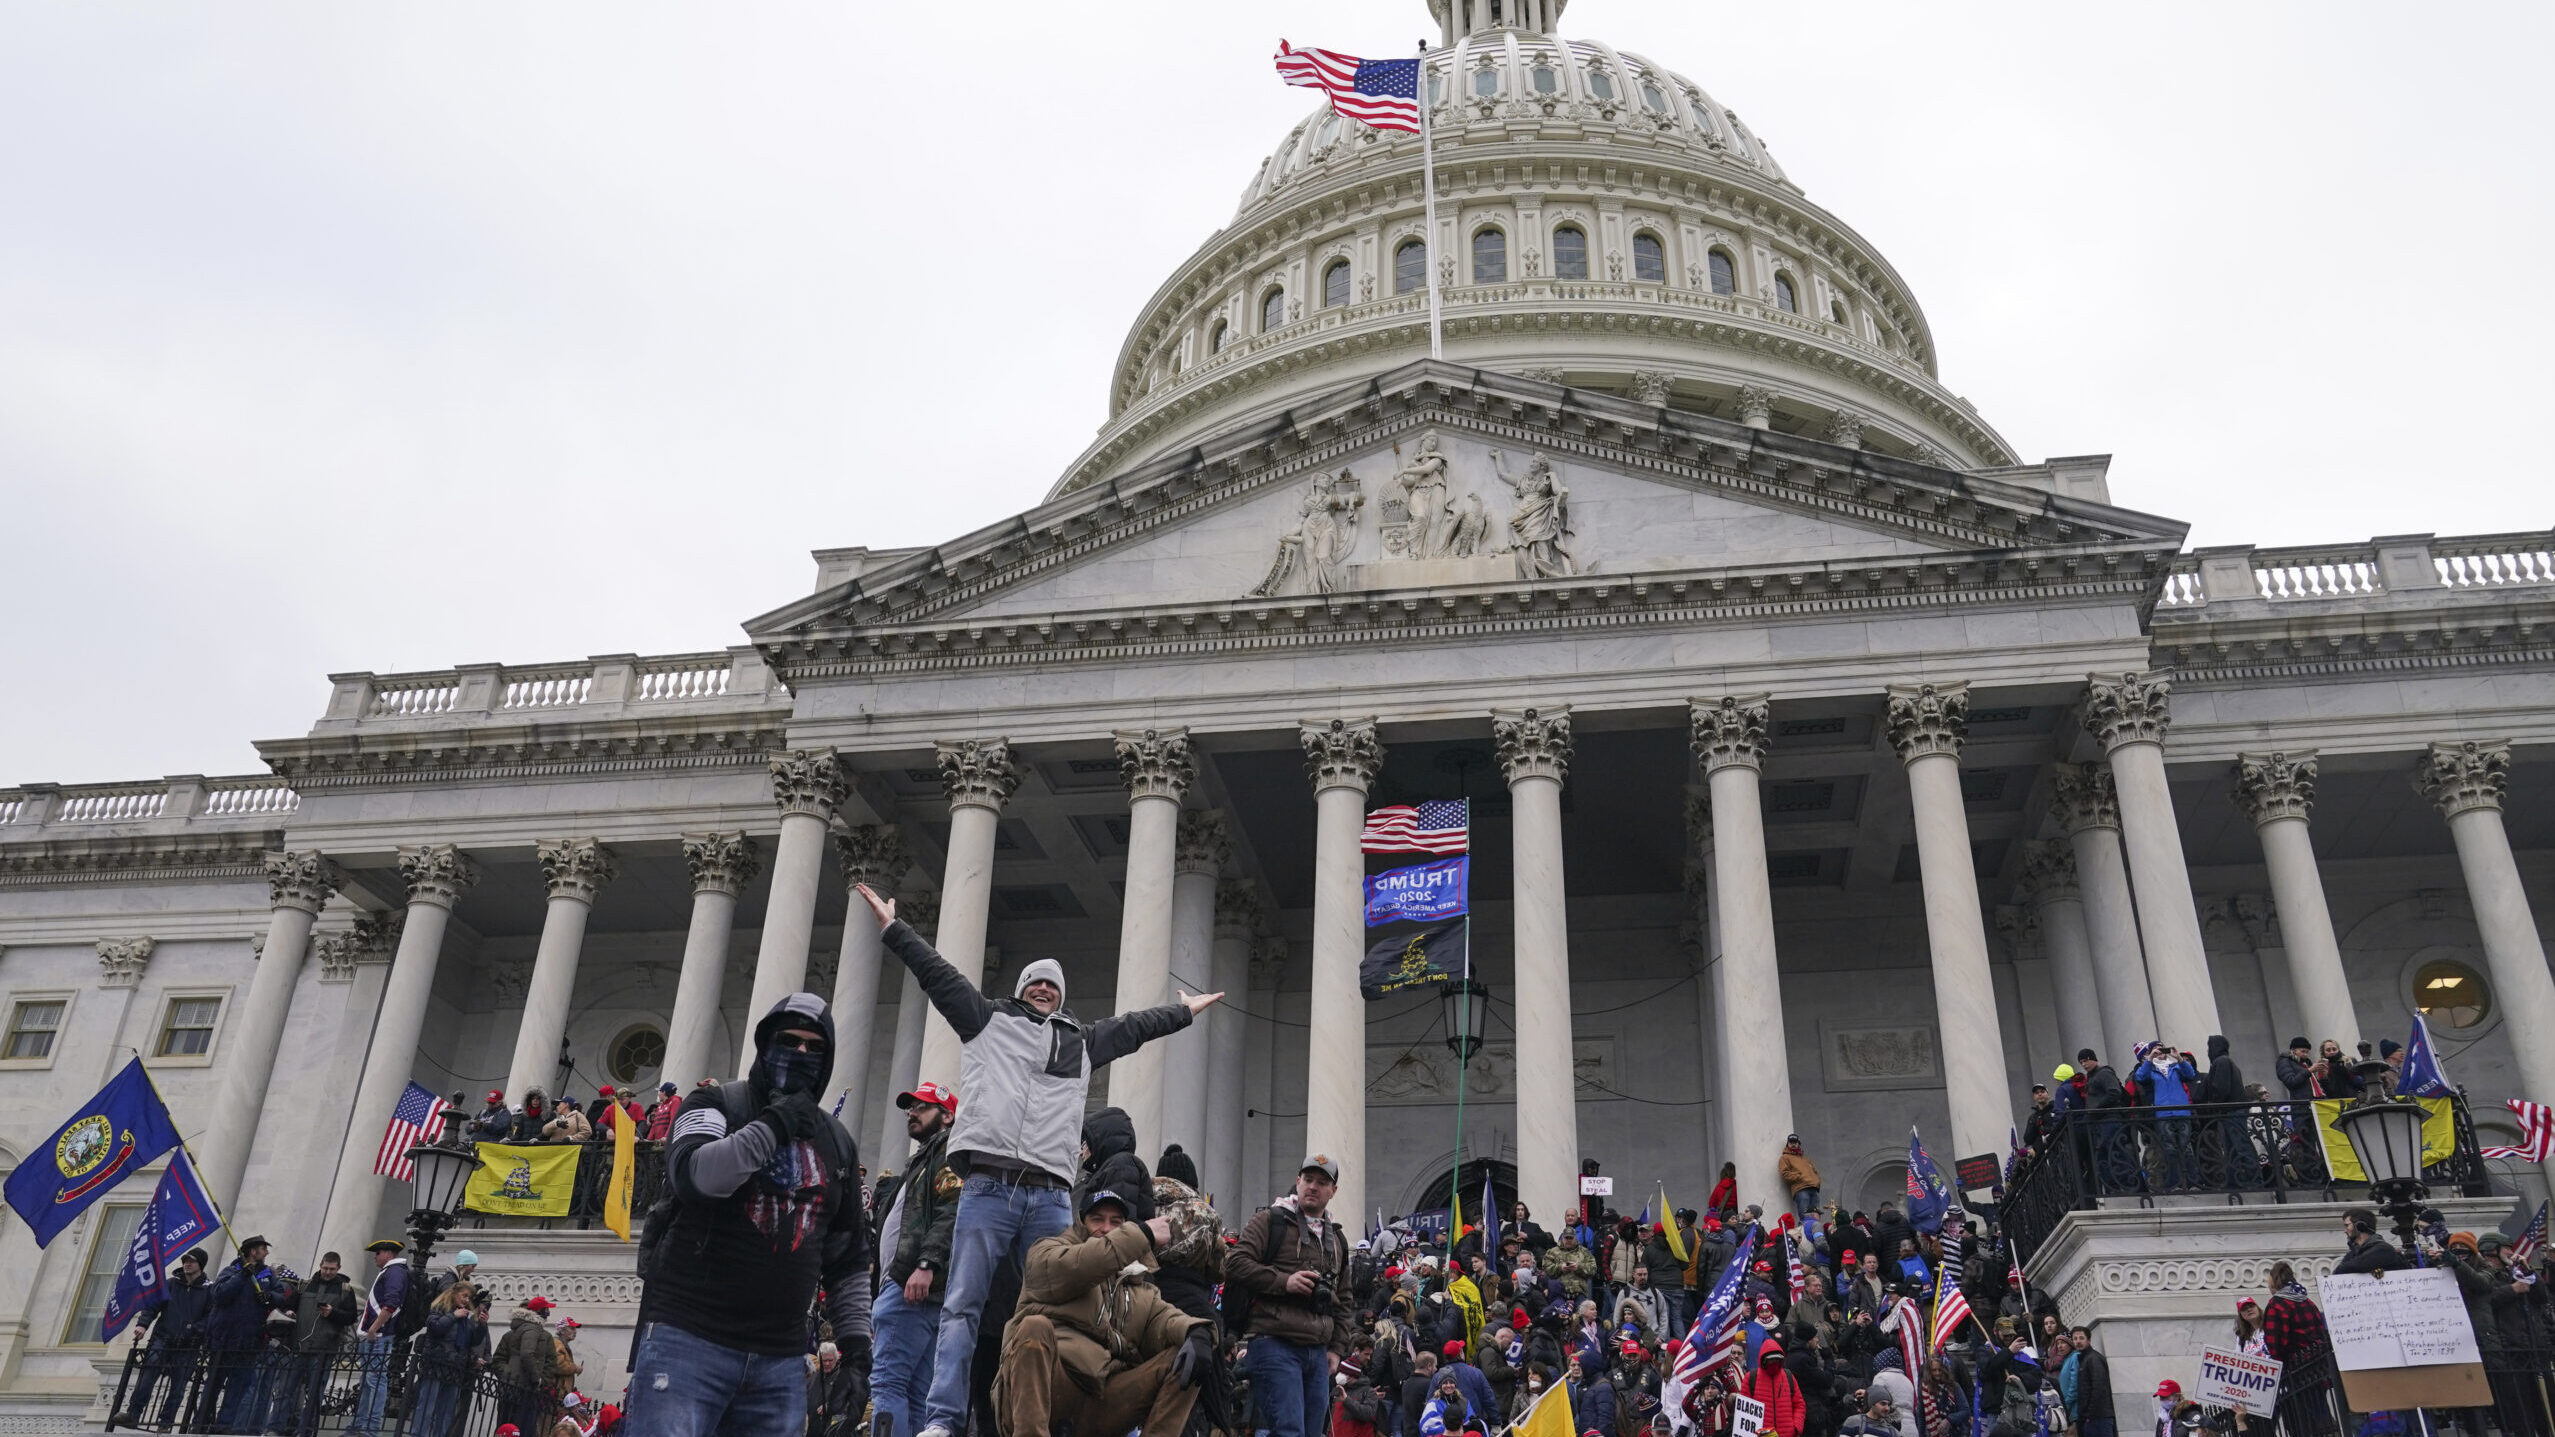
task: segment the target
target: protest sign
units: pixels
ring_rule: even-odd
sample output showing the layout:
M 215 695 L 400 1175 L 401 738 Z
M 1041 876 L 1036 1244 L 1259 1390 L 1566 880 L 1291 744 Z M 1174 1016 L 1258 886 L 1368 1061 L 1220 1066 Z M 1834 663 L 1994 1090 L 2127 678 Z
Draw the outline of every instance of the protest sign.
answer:
M 2204 1407 L 2237 1409 L 2265 1418 L 2274 1416 L 2283 1363 L 2264 1357 L 2255 1357 L 2215 1347 L 2204 1347 L 2199 1360 L 2198 1375 L 2189 1396 Z

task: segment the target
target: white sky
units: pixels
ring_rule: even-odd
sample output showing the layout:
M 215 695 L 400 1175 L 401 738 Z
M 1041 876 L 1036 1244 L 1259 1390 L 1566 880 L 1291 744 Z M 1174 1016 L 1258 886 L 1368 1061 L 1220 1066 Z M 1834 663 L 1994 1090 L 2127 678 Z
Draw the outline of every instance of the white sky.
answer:
M 250 740 L 306 730 L 331 673 L 709 649 L 741 641 L 737 623 L 809 588 L 811 547 L 938 542 L 1033 505 L 1098 427 L 1117 345 L 1154 286 L 1226 219 L 1258 160 L 1314 100 L 1271 74 L 1275 41 L 1404 54 L 1428 29 L 1422 0 L 977 0 L 973 3 L 0 4 L 0 784 L 258 771 Z M 2546 528 L 2555 289 L 2544 255 L 2555 199 L 2543 58 L 2555 49 L 2555 5 L 1882 3 L 1752 6 L 1680 0 L 1575 0 L 1563 29 L 1656 58 L 1739 110 L 1811 196 L 1879 245 L 1932 319 L 1944 377 L 2029 457 L 2111 451 L 2117 501 L 2192 521 L 2194 543 L 2300 543 Z

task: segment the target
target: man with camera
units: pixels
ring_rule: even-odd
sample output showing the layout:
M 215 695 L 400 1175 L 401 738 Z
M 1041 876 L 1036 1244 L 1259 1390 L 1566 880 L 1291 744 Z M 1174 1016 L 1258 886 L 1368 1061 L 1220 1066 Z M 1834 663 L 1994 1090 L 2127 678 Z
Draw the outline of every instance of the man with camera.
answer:
M 1249 1316 L 1243 1327 L 1249 1338 L 1245 1367 L 1262 1427 L 1274 1437 L 1313 1437 L 1322 1430 L 1332 1376 L 1358 1330 L 1347 1281 L 1349 1241 L 1326 1210 L 1340 1180 L 1337 1162 L 1319 1153 L 1306 1157 L 1291 1193 L 1252 1215 L 1226 1262 L 1226 1282 L 1248 1294 Z

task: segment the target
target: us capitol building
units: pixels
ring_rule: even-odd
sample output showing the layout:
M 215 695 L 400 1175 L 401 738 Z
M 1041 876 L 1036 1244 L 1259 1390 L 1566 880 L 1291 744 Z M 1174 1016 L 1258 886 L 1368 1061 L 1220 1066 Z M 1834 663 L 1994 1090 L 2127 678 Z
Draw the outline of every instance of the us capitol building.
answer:
M 734 1075 L 751 1016 L 801 986 L 831 995 L 843 1037 L 837 1072 L 874 1171 L 905 1157 L 892 1092 L 956 1074 L 956 1045 L 847 899 L 850 880 L 890 888 L 954 963 L 1002 992 L 1029 958 L 1059 957 L 1084 1019 L 1200 988 L 1229 994 L 1192 1031 L 1103 1071 L 1149 1159 L 1180 1142 L 1229 1214 L 1277 1194 L 1308 1147 L 1344 1158 L 1339 1208 L 1357 1220 L 1441 1204 L 1457 1157 L 1550 1217 L 1572 1201 L 1581 1156 L 1602 1160 L 1628 1213 L 1654 1185 L 1698 1205 L 1724 1156 L 1770 1208 L 1781 1139 L 1801 1132 L 1833 1198 L 1866 1209 L 1900 1191 L 1911 1122 L 1937 1158 L 2004 1153 L 2032 1080 L 2087 1046 L 2125 1067 L 2138 1041 L 2226 1038 L 2255 1082 L 2288 1037 L 2402 1038 L 2423 1009 L 2489 1143 L 2516 1140 L 2502 1097 L 2555 1101 L 2555 986 L 2535 916 L 2555 901 L 2555 534 L 2398 535 L 2299 549 L 2185 548 L 2186 524 L 2117 503 L 2102 455 L 2026 461 L 1942 378 L 1926 315 L 1890 262 L 1797 187 L 1743 118 L 1652 59 L 1557 30 L 1567 0 L 1432 0 L 1446 42 L 1428 58 L 1440 208 L 1426 230 L 1419 140 L 1312 113 L 1255 170 L 1234 216 L 1141 307 L 1108 382 L 1108 422 L 1033 508 L 929 548 L 818 550 L 812 591 L 751 618 L 727 652 L 339 675 L 308 732 L 259 742 L 269 773 L 0 791 L 0 1166 L 39 1161 L 53 1125 L 138 1049 L 231 1216 L 298 1268 L 400 1226 L 409 1191 L 371 1172 L 384 1121 L 408 1081 L 469 1098 Z M 2076 1214 L 2032 1275 L 2093 1324 L 2127 1393 L 2187 1360 L 2275 1256 L 2322 1273 L 2338 1253 L 2331 1208 L 2215 1205 L 2169 1242 L 2135 1211 Z M 1455 1154 L 1454 1070 L 1436 999 L 1361 1001 L 1360 816 L 1372 806 L 1463 796 L 1474 808 L 1475 966 L 1494 998 Z M 97 1418 L 125 1345 L 92 1340 L 147 1174 L 40 1252 L 13 1217 L 0 1232 L 0 1432 L 69 1431 Z M 496 1223 L 462 1231 L 504 1304 L 541 1291 L 589 1325 L 589 1383 L 616 1393 L 637 1286 L 617 1238 Z M 1430 265 L 1443 292 L 1443 360 L 1429 358 Z M 2501 1175 L 2534 1205 L 2536 1170 Z

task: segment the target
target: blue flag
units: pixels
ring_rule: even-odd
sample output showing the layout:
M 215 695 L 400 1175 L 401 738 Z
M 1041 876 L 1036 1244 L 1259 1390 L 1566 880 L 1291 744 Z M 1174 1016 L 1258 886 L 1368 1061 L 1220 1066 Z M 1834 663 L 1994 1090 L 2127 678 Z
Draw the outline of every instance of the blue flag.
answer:
M 1939 1232 L 1945 1213 L 1951 1205 L 1950 1191 L 1924 1148 L 1916 1129 L 1912 1125 L 1909 1151 L 1906 1196 L 1907 1215 L 1911 1224 L 1920 1231 L 1930 1233 Z
M 5 1184 L 6 1202 L 27 1222 L 39 1246 L 44 1246 L 110 1189 L 180 1143 L 178 1135 L 138 1056 L 13 1170 Z
M 149 1206 L 138 1223 L 123 1266 L 104 1309 L 99 1341 L 109 1341 L 142 1310 L 165 1293 L 167 1277 L 188 1250 L 222 1227 L 220 1214 L 186 1151 L 181 1147 L 172 1159 Z
M 2414 1019 L 2414 1028 L 2405 1052 L 2398 1087 L 2399 1095 L 2419 1098 L 2446 1098 L 2454 1095 L 2454 1090 L 2445 1078 L 2430 1040 L 2425 1019 L 2417 1013 Z
M 1369 928 L 1400 921 L 1432 921 L 1463 916 L 1468 912 L 1469 858 L 1461 857 L 1395 869 L 1369 876 L 1366 880 L 1365 923 Z
M 1500 1229 L 1494 1192 L 1490 1176 L 1486 1171 L 1482 1196 L 1480 1226 L 1483 1237 L 1481 1250 L 1489 1266 L 1495 1269 L 1499 1264 Z

